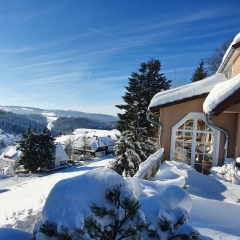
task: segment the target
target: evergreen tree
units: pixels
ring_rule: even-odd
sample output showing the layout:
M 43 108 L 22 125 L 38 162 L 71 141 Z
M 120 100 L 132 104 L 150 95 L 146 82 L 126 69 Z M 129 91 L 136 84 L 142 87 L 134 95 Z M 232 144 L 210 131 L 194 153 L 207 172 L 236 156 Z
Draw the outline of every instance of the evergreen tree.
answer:
M 123 176 L 134 176 L 137 171 L 138 171 L 140 163 L 146 160 L 150 155 L 154 153 L 155 149 L 154 143 L 147 136 L 146 129 L 134 129 L 134 126 L 131 124 L 129 125 L 130 130 L 124 131 L 121 136 L 119 136 L 118 140 L 115 144 L 114 148 L 115 160 L 110 163 L 109 168 L 113 169 L 118 173 Z
M 20 161 L 20 164 L 24 165 L 25 168 L 28 169 L 33 172 L 36 172 L 38 168 L 42 169 L 46 167 L 50 168 L 54 167 L 54 156 L 55 148 L 54 139 L 51 135 L 51 132 L 46 128 L 44 129 L 42 133 L 37 133 L 30 128 L 29 128 L 27 132 L 28 133 L 23 133 L 23 139 L 20 143 L 20 146 L 22 150 L 23 154 L 23 155 Z
M 118 141 L 115 144 L 114 148 L 115 160 L 109 164 L 109 167 L 118 173 L 123 176 L 134 176 L 134 175 L 138 170 L 140 162 L 141 164 L 141 159 L 136 149 L 140 146 L 135 142 L 135 137 L 132 131 L 127 130 L 122 133 L 120 137 L 119 135 Z
M 204 61 L 202 58 L 201 62 L 200 62 L 198 67 L 197 67 L 192 75 L 191 82 L 195 82 L 201 80 L 202 80 L 208 76 L 208 72 L 204 66 Z
M 163 73 L 160 73 L 161 68 L 161 64 L 159 60 L 151 59 L 147 63 L 141 62 L 139 72 L 132 72 L 131 76 L 129 79 L 128 85 L 129 86 L 125 87 L 127 91 L 122 98 L 126 104 L 116 105 L 119 109 L 124 110 L 124 113 L 118 113 L 119 120 L 117 124 L 117 129 L 122 132 L 123 131 L 129 130 L 130 123 L 134 123 L 135 127 L 143 127 L 147 129 L 148 136 L 153 136 L 156 132 L 146 118 L 146 111 L 151 100 L 153 96 L 157 93 L 170 88 L 171 80 L 167 80 Z

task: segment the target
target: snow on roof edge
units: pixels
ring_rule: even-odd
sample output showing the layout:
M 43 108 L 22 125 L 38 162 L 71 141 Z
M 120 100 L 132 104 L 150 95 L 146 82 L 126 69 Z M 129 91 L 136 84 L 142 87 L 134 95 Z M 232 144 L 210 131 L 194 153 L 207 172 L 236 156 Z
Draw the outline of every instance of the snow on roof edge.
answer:
M 152 99 L 149 105 L 148 109 L 155 107 L 159 107 L 162 105 L 169 103 L 173 103 L 180 100 L 204 94 L 204 93 L 208 93 L 212 90 L 215 85 L 219 83 L 227 80 L 227 79 L 223 73 L 217 73 L 214 75 L 199 81 L 168 90 L 161 92 L 157 93 Z
M 239 43 L 240 41 L 240 31 L 235 37 L 232 42 L 229 46 L 226 52 L 223 57 L 222 61 L 216 73 L 219 73 L 220 69 L 221 71 L 222 66 L 225 61 L 225 60 L 227 57 L 229 53 L 230 52 L 233 45 Z
M 210 113 L 222 102 L 230 96 L 236 91 L 239 89 L 240 89 L 240 74 L 237 75 L 229 80 L 228 81 L 219 83 L 214 87 L 205 100 L 203 104 L 203 110 L 205 114 L 209 114 Z

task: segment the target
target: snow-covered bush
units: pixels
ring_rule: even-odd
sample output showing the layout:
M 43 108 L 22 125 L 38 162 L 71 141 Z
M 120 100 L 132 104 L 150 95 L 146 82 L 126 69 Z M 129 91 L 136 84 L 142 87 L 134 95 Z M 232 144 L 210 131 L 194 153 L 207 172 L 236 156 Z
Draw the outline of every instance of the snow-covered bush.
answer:
M 223 166 L 218 168 L 218 173 L 224 176 L 225 180 L 232 183 L 239 184 L 240 184 L 240 171 L 238 167 L 236 165 L 236 161 L 232 158 L 226 158 Z
M 181 188 L 176 186 L 167 186 L 158 194 L 151 197 L 137 199 L 141 194 L 142 189 L 139 185 L 140 181 L 136 179 L 125 179 L 114 171 L 107 168 L 97 168 L 79 176 L 63 180 L 57 183 L 50 192 L 42 212 L 42 218 L 37 225 L 34 231 L 33 239 L 40 240 L 48 240 L 52 238 L 56 240 L 75 240 L 80 239 L 84 240 L 91 239 L 101 240 L 140 239 L 171 239 L 178 237 L 177 239 L 199 239 L 199 233 L 192 227 L 186 224 L 189 217 L 192 204 L 189 194 Z
M 190 215 L 190 211 L 192 207 L 192 201 L 188 193 L 180 187 L 171 185 L 167 187 L 159 194 L 152 197 L 147 200 L 143 199 L 140 201 L 142 205 L 141 209 L 145 215 L 148 223 L 149 223 L 148 232 L 144 234 L 154 239 L 159 239 L 163 240 L 172 239 L 200 239 L 200 235 L 198 231 L 191 226 L 187 224 Z M 158 209 L 158 212 L 155 210 Z
M 6 175 L 10 175 L 14 174 L 14 170 L 13 167 L 9 166 L 8 166 L 4 168 L 3 174 Z
M 119 239 L 123 237 L 126 239 L 140 236 L 139 232 L 143 230 L 146 226 L 144 214 L 139 210 L 140 206 L 139 202 L 134 196 L 126 181 L 121 176 L 111 169 L 105 168 L 98 168 L 80 176 L 58 182 L 49 194 L 42 212 L 42 218 L 34 231 L 34 237 L 38 240 L 45 240 L 49 237 L 56 237 L 56 239 Z

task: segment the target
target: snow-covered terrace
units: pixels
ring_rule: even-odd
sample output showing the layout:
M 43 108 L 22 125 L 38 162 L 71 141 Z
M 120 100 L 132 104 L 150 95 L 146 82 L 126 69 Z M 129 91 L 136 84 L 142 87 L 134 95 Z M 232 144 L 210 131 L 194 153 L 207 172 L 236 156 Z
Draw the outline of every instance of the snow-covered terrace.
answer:
M 217 73 L 217 74 L 197 82 L 192 83 L 179 87 L 157 93 L 153 98 L 150 103 L 149 107 L 148 107 L 151 112 L 154 112 L 159 111 L 160 106 L 161 107 L 166 107 L 175 104 L 181 103 L 190 100 L 197 99 L 202 97 L 206 97 L 211 90 L 213 89 L 216 84 L 227 81 L 227 79 L 224 74 L 220 73 Z

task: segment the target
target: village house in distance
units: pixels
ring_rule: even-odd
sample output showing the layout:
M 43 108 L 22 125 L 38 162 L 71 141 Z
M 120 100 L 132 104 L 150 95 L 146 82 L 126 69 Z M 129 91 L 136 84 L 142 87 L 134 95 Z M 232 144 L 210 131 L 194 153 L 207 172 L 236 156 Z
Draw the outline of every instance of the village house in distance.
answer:
M 91 157 L 99 157 L 113 152 L 113 149 L 115 142 L 110 136 L 99 136 L 93 135 L 87 134 L 89 135 L 81 136 L 74 141 L 74 154 L 79 155 L 83 154 L 83 152 L 87 152 Z
M 6 167 L 11 167 L 15 170 L 20 166 L 20 162 L 19 162 L 22 156 L 22 152 L 17 143 L 14 145 L 10 145 L 4 150 L 0 156 L 0 169 L 2 170 Z M 67 162 L 69 159 L 62 145 L 63 144 L 57 143 L 56 146 L 54 154 L 54 164 L 53 168 L 58 168 L 67 164 Z
M 164 148 L 164 159 L 178 161 L 186 163 L 190 165 L 200 172 L 207 174 L 211 166 L 223 166 L 225 158 L 235 158 L 240 157 L 240 60 L 240 32 L 234 39 L 228 49 L 216 74 L 203 80 L 158 93 L 154 96 L 148 108 L 148 112 L 147 116 L 148 120 L 159 126 L 159 135 L 158 148 Z M 158 122 L 153 120 L 153 114 L 158 116 Z

